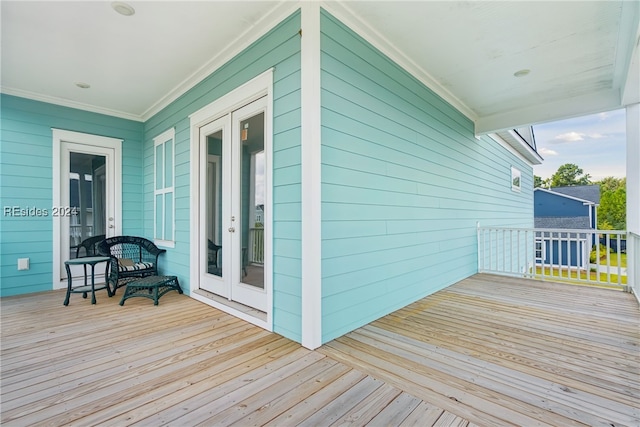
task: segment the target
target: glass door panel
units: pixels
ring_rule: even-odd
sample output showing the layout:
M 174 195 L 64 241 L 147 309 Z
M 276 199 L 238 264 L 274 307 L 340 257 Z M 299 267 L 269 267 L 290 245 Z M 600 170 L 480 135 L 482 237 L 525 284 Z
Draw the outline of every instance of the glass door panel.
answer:
M 264 199 L 265 195 L 264 178 L 264 113 L 260 113 L 240 123 L 242 145 L 240 165 L 241 193 L 242 237 L 239 257 L 241 261 L 241 281 L 246 284 L 263 289 L 264 285 L 263 251 L 264 253 L 263 225 L 262 221 L 258 221 L 264 214 Z
M 223 217 L 223 208 L 227 203 L 225 193 L 225 184 L 228 180 L 229 168 L 229 151 L 226 131 L 229 117 L 225 116 L 202 128 L 200 137 L 201 147 L 200 152 L 202 159 L 206 159 L 201 163 L 202 172 L 201 177 L 202 196 L 200 219 L 200 229 L 205 232 L 202 233 L 200 254 L 201 288 L 225 297 L 229 297 L 228 286 L 223 277 L 228 270 L 223 264 L 224 248 L 228 247 L 228 238 L 223 231 L 222 221 Z
M 107 155 L 95 153 L 72 151 L 73 147 L 67 152 L 68 158 L 62 163 L 67 164 L 65 186 L 62 196 L 63 206 L 57 207 L 54 213 L 62 219 L 62 228 L 63 236 L 61 240 L 64 246 L 62 261 L 76 258 L 96 255 L 96 244 L 106 237 L 108 224 L 107 205 L 112 202 L 107 201 L 107 191 L 106 187 L 107 173 Z M 74 285 L 84 281 L 84 270 L 82 265 L 72 265 L 70 269 Z M 96 282 L 103 281 L 106 264 L 97 264 L 96 269 Z M 61 271 L 62 275 L 67 276 L 63 265 Z M 62 277 L 61 281 L 66 281 L 66 277 Z
M 262 98 L 232 113 L 232 142 L 233 164 L 236 168 L 235 181 L 232 190 L 233 205 L 235 213 L 235 231 L 232 236 L 234 255 L 232 283 L 232 300 L 266 311 L 266 294 L 264 290 L 264 236 L 265 176 L 265 120 L 266 98 Z
M 222 130 L 208 136 L 207 155 L 207 183 L 206 196 L 207 212 L 206 216 L 207 254 L 208 263 L 207 268 L 207 273 L 222 277 L 222 233 L 220 219 L 221 206 L 222 180 L 221 180 L 223 164 L 222 159 Z

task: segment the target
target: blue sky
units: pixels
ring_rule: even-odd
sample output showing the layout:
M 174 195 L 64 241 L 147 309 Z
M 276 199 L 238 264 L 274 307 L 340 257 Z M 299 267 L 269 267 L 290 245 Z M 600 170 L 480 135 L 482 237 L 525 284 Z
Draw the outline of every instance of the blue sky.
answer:
M 548 178 L 557 171 L 558 167 L 566 163 L 572 163 L 578 165 L 586 173 L 590 175 L 593 182 L 609 176 L 621 178 L 626 176 L 626 114 L 625 109 L 602 113 L 533 126 L 538 152 L 545 159 L 542 165 L 534 166 L 534 174 L 544 179 Z

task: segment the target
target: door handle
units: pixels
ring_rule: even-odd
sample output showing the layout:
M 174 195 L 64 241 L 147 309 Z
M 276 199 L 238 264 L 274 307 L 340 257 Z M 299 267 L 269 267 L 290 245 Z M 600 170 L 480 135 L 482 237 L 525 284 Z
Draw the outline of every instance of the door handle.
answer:
M 227 230 L 232 233 L 235 232 L 235 228 L 233 227 L 231 227 Z

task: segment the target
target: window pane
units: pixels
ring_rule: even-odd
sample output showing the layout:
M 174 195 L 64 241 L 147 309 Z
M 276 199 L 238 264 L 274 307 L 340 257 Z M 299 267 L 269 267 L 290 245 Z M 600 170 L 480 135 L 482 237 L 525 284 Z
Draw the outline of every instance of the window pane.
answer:
M 156 208 L 155 215 L 155 239 L 163 239 L 163 196 L 164 195 L 160 194 L 155 197 Z
M 161 144 L 155 147 L 155 189 L 160 189 L 164 188 L 163 181 L 163 144 Z
M 258 221 L 264 214 L 264 201 L 265 195 L 264 176 L 265 168 L 264 145 L 264 113 L 260 113 L 240 123 L 242 139 L 240 170 L 241 190 L 241 216 L 239 224 L 241 228 L 241 243 L 237 255 L 241 261 L 240 265 L 241 269 L 240 275 L 242 283 L 248 284 L 258 288 L 264 288 L 264 231 L 262 222 Z
M 207 197 L 206 206 L 206 232 L 207 236 L 206 245 L 206 250 L 208 254 L 207 273 L 222 277 L 223 273 L 222 268 L 222 258 L 223 254 L 222 245 L 222 227 L 221 223 L 222 191 L 222 177 L 224 176 L 222 172 L 224 166 L 222 162 L 223 140 L 223 134 L 221 130 L 207 136 L 208 141 L 207 154 L 207 168 L 206 193 Z
M 165 204 L 164 209 L 165 207 L 164 238 L 166 240 L 173 240 L 173 193 L 166 193 L 165 196 Z
M 165 164 L 164 175 L 165 181 L 164 186 L 169 187 L 173 186 L 173 140 L 169 140 L 164 144 L 165 148 Z

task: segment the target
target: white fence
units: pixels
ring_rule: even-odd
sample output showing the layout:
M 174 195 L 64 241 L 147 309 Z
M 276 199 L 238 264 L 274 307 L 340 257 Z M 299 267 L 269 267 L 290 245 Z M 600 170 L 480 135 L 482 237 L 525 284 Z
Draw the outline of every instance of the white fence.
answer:
M 478 227 L 478 268 L 480 272 L 573 283 L 597 284 L 627 290 L 627 268 L 626 264 L 627 232 L 616 230 L 550 229 L 493 227 Z
M 249 228 L 249 257 L 248 262 L 255 264 L 264 264 L 264 228 Z
M 640 303 L 640 234 L 629 232 L 627 237 L 628 239 L 627 244 L 628 252 L 628 286 L 633 289 L 633 292 Z

